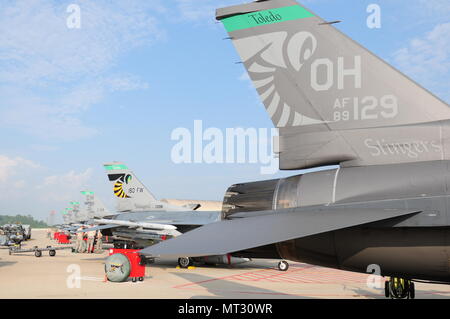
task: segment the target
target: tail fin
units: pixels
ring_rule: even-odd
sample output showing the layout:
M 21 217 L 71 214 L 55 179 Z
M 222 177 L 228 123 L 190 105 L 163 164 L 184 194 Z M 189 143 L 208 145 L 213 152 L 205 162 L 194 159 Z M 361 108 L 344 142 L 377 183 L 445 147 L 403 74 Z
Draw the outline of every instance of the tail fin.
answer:
M 66 224 L 69 224 L 71 222 L 71 218 L 67 210 L 63 210 L 61 213 L 63 218 L 63 222 Z
M 81 194 L 86 196 L 85 204 L 87 209 L 87 214 L 89 218 L 100 218 L 113 215 L 108 211 L 108 210 L 103 203 L 98 197 L 99 196 L 95 196 L 94 192 L 88 191 L 82 191 Z
M 65 217 L 66 215 L 65 220 L 69 221 L 67 222 L 69 223 L 74 223 L 76 222 L 76 218 L 73 211 L 73 208 L 65 208 L 64 213 Z
M 294 0 L 266 0 L 217 10 L 217 19 L 223 22 L 274 125 L 280 129 L 280 169 L 296 169 L 328 164 L 364 165 L 442 159 L 442 121 L 450 119 L 450 110 L 448 105 L 342 33 Z M 427 144 L 426 151 L 412 158 L 407 150 L 418 145 Z
M 149 190 L 145 187 L 128 167 L 124 163 L 116 162 L 104 164 L 109 180 L 113 186 L 113 191 L 114 195 L 117 199 L 117 210 L 120 211 L 159 210 L 183 210 L 183 208 L 177 207 L 172 207 L 172 206 L 157 200 Z
M 72 210 L 71 210 L 73 218 L 76 222 L 79 222 L 86 221 L 89 219 L 87 211 L 84 206 L 81 206 L 79 202 L 70 202 L 70 203 L 72 206 Z

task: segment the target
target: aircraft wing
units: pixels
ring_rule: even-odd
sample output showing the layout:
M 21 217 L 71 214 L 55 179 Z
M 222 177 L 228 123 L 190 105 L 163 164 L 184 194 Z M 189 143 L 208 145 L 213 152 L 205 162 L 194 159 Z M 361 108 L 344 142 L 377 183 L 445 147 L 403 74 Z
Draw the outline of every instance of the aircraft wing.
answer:
M 100 225 L 90 228 L 84 229 L 80 231 L 76 231 L 76 233 L 85 232 L 94 231 L 98 230 L 109 229 L 118 227 L 122 227 L 123 226 L 112 224 L 108 224 L 106 225 Z
M 150 223 L 142 222 L 136 222 L 116 220 L 105 220 L 99 219 L 94 221 L 104 225 L 100 225 L 79 231 L 76 233 L 82 232 L 86 232 L 99 230 L 106 229 L 125 227 L 132 229 L 139 229 L 143 231 L 152 232 L 159 234 L 176 236 L 180 235 L 175 226 L 171 225 Z
M 115 225 L 127 227 L 132 228 L 143 228 L 157 230 L 176 230 L 177 228 L 178 227 L 172 225 L 160 223 L 152 223 L 144 221 L 139 221 L 119 220 L 95 219 L 95 223 L 100 224 Z
M 57 227 L 62 228 L 66 230 L 70 230 L 79 228 L 81 226 L 69 226 L 65 225 L 67 226 L 59 226 Z
M 421 212 L 416 210 L 344 208 L 322 207 L 315 208 L 297 208 L 272 211 L 272 214 L 264 214 L 260 216 L 229 220 L 213 223 L 188 232 L 180 236 L 144 249 L 140 253 L 156 257 L 181 257 L 185 256 L 194 257 L 216 255 L 220 255 L 308 236 L 383 220 L 409 215 Z

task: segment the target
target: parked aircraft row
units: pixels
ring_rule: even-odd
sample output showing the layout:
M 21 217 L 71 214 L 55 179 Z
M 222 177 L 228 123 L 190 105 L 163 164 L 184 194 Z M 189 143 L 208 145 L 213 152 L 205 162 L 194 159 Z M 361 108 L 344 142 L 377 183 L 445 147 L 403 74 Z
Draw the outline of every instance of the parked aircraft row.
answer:
M 115 162 L 104 165 L 108 178 L 111 183 L 113 194 L 116 199 L 116 211 L 112 212 L 106 208 L 102 201 L 91 191 L 80 191 L 85 197 L 84 206 L 77 202 L 71 202 L 71 207 L 63 211 L 64 225 L 59 225 L 65 230 L 73 233 L 95 231 L 100 230 L 103 235 L 113 237 L 114 248 L 142 249 L 162 241 L 178 236 L 195 228 L 221 220 L 222 214 L 220 208 L 222 202 L 206 201 L 188 201 L 176 200 L 182 205 L 176 205 L 169 203 L 173 200 L 158 200 L 124 163 Z M 195 261 L 219 264 L 234 264 L 250 261 L 246 258 L 238 258 L 225 255 L 223 256 L 210 256 L 206 258 L 190 258 L 186 256 L 179 257 L 179 265 L 184 268 L 191 266 Z M 212 211 L 205 211 L 201 208 L 203 204 L 216 209 Z
M 337 164 L 337 169 L 297 175 L 287 178 L 231 185 L 225 195 L 221 211 L 200 213 L 196 203 L 179 206 L 156 200 L 123 163 L 113 163 L 105 165 L 115 195 L 118 199 L 118 212 L 100 218 L 93 229 L 101 229 L 144 248 L 140 253 L 153 257 L 178 257 L 203 258 L 207 256 L 231 256 L 237 258 L 278 258 L 364 273 L 369 265 L 378 265 L 382 275 L 391 277 L 386 286 L 386 296 L 394 298 L 415 297 L 414 280 L 450 283 L 450 226 L 449 222 L 450 184 L 450 108 L 447 104 L 338 30 L 334 26 L 294 0 L 267 0 L 217 9 L 217 19 L 223 23 L 275 127 L 279 129 L 280 170 L 297 170 Z
M 206 225 L 170 240 L 146 248 L 141 253 L 154 257 L 173 256 L 202 256 L 216 254 L 250 255 L 259 254 L 334 268 L 365 273 L 369 266 L 376 265 L 382 275 L 390 278 L 385 287 L 386 297 L 399 298 L 415 298 L 414 280 L 450 283 L 450 217 L 450 110 L 449 105 L 336 29 L 336 21 L 328 22 L 294 0 L 266 0 L 218 9 L 215 16 L 224 26 L 275 127 L 279 129 L 279 157 L 281 170 L 296 170 L 338 164 L 338 169 L 309 173 L 276 180 L 232 185 L 224 196 L 223 221 Z

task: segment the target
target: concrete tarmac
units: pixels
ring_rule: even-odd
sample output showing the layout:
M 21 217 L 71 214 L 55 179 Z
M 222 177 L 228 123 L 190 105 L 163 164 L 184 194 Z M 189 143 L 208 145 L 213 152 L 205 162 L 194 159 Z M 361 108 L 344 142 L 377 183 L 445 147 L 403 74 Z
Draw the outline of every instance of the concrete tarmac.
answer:
M 95 299 L 136 298 L 169 298 L 174 299 L 223 298 L 242 299 L 251 298 L 262 299 L 285 298 L 331 298 L 335 299 L 362 298 L 384 298 L 384 289 L 369 288 L 367 282 L 369 275 L 336 270 L 299 263 L 291 263 L 288 272 L 281 272 L 276 269 L 277 260 L 254 260 L 248 263 L 231 267 L 223 266 L 198 266 L 191 270 L 177 269 L 177 260 L 159 260 L 154 264 L 147 266 L 144 282 L 133 283 L 130 281 L 123 283 L 104 282 L 104 260 L 108 255 L 107 250 L 101 254 L 73 254 L 70 250 L 58 251 L 53 258 L 44 251 L 42 257 L 36 258 L 32 252 L 10 256 L 7 249 L 0 249 L 0 298 L 31 298 L 35 299 L 50 298 L 68 299 L 91 298 Z M 450 298 L 450 285 L 440 285 L 416 283 L 416 298 Z M 32 238 L 22 246 L 28 248 L 36 246 L 43 247 L 49 245 L 65 247 L 46 238 L 46 230 L 33 229 Z

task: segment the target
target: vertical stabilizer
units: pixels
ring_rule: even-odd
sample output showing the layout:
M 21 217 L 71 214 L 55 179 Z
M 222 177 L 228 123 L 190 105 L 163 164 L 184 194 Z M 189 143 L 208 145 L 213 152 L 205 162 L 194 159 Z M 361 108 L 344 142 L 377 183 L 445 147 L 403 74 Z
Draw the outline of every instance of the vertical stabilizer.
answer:
M 101 218 L 112 215 L 108 210 L 101 200 L 96 196 L 94 192 L 90 191 L 82 191 L 81 194 L 85 196 L 85 204 L 87 212 L 89 219 L 97 218 Z
M 113 189 L 113 193 L 117 200 L 117 210 L 121 212 L 128 211 L 134 211 L 157 210 L 163 211 L 186 210 L 192 210 L 185 207 L 174 206 L 157 200 L 154 196 L 139 180 L 136 176 L 124 163 L 118 162 L 114 162 L 105 164 L 104 165 L 109 180 L 112 184 Z
M 355 166 L 449 159 L 449 146 L 446 142 L 450 136 L 449 124 L 450 109 L 447 104 L 371 52 L 342 33 L 333 26 L 334 22 L 326 22 L 310 10 L 293 0 L 265 0 L 224 8 L 217 10 L 217 19 L 223 23 L 273 123 L 280 131 L 280 169 L 298 169 L 331 164 L 340 164 L 346 166 Z

